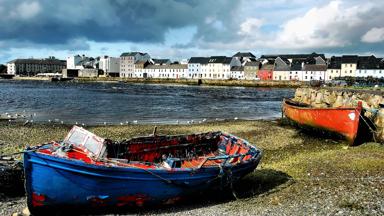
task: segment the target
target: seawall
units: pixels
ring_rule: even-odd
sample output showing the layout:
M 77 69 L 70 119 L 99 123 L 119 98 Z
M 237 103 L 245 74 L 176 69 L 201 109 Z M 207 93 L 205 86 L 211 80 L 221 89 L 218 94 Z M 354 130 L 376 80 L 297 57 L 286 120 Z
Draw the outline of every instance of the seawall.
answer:
M 211 80 L 203 79 L 199 81 L 198 79 L 156 79 L 150 78 L 152 79 L 134 78 L 107 78 L 99 77 L 97 78 L 76 78 L 75 80 L 79 82 L 114 82 L 133 83 L 137 83 L 160 84 L 169 84 L 192 85 L 197 85 L 220 86 L 228 86 L 251 87 L 267 87 L 296 88 L 301 87 L 306 85 L 302 82 L 298 81 L 277 81 L 247 80 Z

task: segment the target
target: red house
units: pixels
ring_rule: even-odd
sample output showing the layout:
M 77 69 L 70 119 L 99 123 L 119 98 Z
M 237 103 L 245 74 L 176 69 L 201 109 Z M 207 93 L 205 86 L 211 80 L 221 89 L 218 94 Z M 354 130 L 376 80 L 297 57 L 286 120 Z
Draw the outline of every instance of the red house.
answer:
M 257 77 L 261 80 L 272 80 L 273 74 L 274 64 L 272 63 L 271 65 L 268 61 L 268 63 L 263 64 L 258 72 Z

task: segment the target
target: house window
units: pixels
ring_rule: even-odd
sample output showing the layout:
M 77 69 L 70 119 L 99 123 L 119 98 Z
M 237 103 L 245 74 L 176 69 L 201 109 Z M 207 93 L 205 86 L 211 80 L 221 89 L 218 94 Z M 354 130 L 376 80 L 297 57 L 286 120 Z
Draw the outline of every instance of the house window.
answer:
M 329 76 L 329 79 L 331 79 L 331 76 Z
M 350 70 L 350 73 L 352 73 L 352 70 Z
M 305 76 L 305 79 L 307 79 L 307 76 Z

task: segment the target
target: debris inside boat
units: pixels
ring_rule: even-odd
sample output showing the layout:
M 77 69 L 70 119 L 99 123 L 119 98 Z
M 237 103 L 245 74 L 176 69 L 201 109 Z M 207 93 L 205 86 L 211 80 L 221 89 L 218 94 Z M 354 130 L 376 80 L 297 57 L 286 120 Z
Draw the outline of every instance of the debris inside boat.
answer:
M 207 189 L 231 187 L 233 183 L 249 173 L 254 171 L 259 163 L 262 156 L 262 151 L 245 140 L 220 131 L 186 135 L 159 135 L 155 134 L 145 137 L 141 137 L 120 141 L 114 141 L 102 138 L 78 126 L 74 126 L 62 142 L 52 142 L 32 148 L 26 150 L 23 156 L 28 206 L 31 212 L 47 211 L 66 206 L 118 207 L 129 206 L 145 206 L 153 204 L 171 204 L 193 193 L 200 192 Z

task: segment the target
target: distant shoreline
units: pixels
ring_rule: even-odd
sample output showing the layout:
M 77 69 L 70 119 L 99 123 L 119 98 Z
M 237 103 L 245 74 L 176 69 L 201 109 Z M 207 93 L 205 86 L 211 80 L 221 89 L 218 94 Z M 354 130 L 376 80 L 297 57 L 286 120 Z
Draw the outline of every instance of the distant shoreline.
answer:
M 304 82 L 296 81 L 277 81 L 247 80 L 212 80 L 202 79 L 200 84 L 197 79 L 159 79 L 127 78 L 99 77 L 97 78 L 74 78 L 73 82 L 86 82 L 117 83 L 127 83 L 150 84 L 170 84 L 191 85 L 214 86 L 254 87 L 263 87 L 286 88 L 296 88 L 305 86 Z M 14 77 L 13 80 L 25 80 L 48 81 L 52 80 L 48 77 Z

